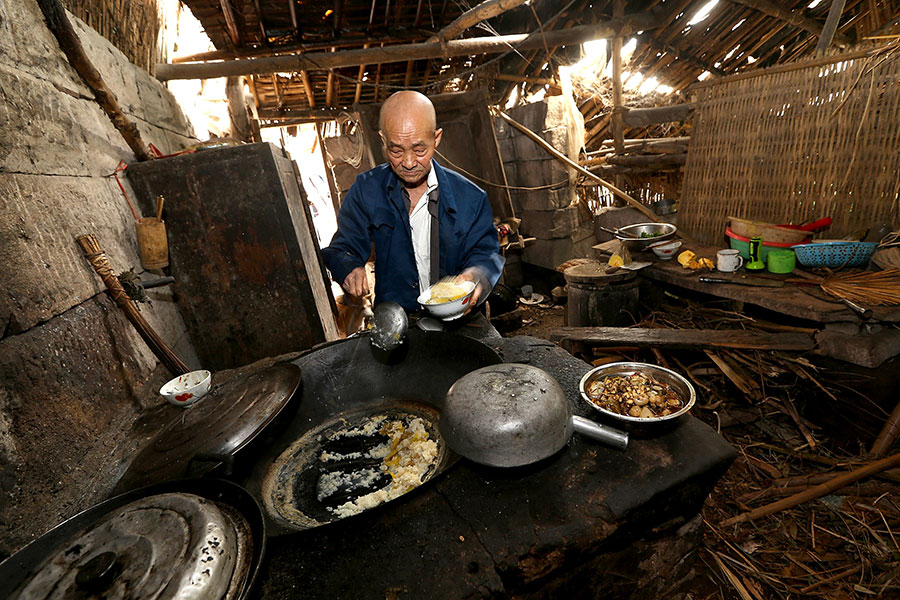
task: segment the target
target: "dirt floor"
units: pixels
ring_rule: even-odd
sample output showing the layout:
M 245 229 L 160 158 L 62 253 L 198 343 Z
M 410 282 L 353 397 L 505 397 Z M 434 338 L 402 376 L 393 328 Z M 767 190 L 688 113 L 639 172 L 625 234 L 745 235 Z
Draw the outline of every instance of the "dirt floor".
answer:
M 692 414 L 714 428 L 738 450 L 739 457 L 708 499 L 703 510 L 706 535 L 695 564 L 696 575 L 684 591 L 690 600 L 726 599 L 759 600 L 797 598 L 900 598 L 900 469 L 894 468 L 843 486 L 834 484 L 834 477 L 876 462 L 866 453 L 897 400 L 896 374 L 900 369 L 897 357 L 874 371 L 795 352 L 727 351 L 654 351 L 644 348 L 622 348 L 612 351 L 585 350 L 580 356 L 595 364 L 629 359 L 665 365 L 689 376 L 700 396 Z M 786 326 L 731 310 L 732 306 L 694 303 L 670 296 L 665 305 L 645 314 L 639 326 L 724 329 L 777 330 Z M 552 328 L 564 325 L 565 306 L 522 306 L 522 326 L 504 332 L 505 336 L 528 335 L 549 339 Z M 744 513 L 802 493 L 811 496 L 795 506 L 774 505 L 772 514 L 741 523 Z M 831 482 L 830 491 L 819 486 Z

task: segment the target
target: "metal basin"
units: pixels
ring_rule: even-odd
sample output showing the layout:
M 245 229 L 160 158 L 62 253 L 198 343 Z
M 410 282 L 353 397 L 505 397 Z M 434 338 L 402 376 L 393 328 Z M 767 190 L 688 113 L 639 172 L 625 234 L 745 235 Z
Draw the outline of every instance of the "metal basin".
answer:
M 638 249 L 642 250 L 651 244 L 664 240 L 671 239 L 675 234 L 677 230 L 677 226 L 667 223 L 640 223 L 618 228 L 616 231 L 616 238 L 625 242 L 630 249 Z

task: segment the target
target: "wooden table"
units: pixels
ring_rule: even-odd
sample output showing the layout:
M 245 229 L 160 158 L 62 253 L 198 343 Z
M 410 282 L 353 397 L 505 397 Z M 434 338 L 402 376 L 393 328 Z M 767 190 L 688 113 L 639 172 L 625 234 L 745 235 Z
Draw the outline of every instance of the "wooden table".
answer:
M 711 272 L 705 269 L 696 271 L 683 268 L 676 260 L 661 260 L 649 251 L 636 253 L 632 256 L 635 261 L 652 262 L 650 266 L 640 270 L 640 275 L 648 279 L 694 291 L 758 306 L 782 314 L 818 323 L 861 322 L 857 314 L 836 299 L 827 295 L 816 285 L 809 286 L 787 283 L 782 287 L 753 287 L 731 284 L 705 283 L 698 280 L 700 275 L 724 276 L 717 271 Z M 900 322 L 900 307 L 881 307 L 869 306 L 873 311 L 870 321 Z M 714 261 L 716 253 L 720 248 L 693 244 L 684 244 L 681 250 L 690 249 L 700 257 L 707 257 Z M 746 273 L 751 276 L 781 281 L 796 277 L 796 275 L 778 275 L 763 271 L 758 274 Z

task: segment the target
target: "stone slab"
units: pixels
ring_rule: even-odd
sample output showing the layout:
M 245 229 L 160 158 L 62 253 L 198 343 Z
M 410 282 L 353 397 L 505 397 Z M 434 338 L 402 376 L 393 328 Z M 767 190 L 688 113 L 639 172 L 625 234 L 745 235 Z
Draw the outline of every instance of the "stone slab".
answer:
M 5 274 L 0 290 L 0 338 L 4 331 L 20 332 L 63 312 L 104 290 L 102 282 L 89 265 L 75 239 L 79 235 L 94 232 L 106 252 L 115 273 L 135 267 L 137 272 L 141 271 L 133 218 L 121 193 L 114 180 L 84 177 L 53 177 L 0 173 L 0 271 Z
M 573 258 L 589 257 L 593 256 L 593 248 L 594 238 L 592 226 L 581 226 L 570 236 L 557 239 L 537 239 L 527 244 L 523 252 L 523 262 L 551 269 L 555 269 L 558 265 Z
M 0 171 L 52 175 L 78 175 L 99 176 L 111 173 L 121 159 L 132 160 L 132 153 L 107 117 L 93 100 L 62 93 L 49 81 L 34 77 L 26 72 L 0 64 L 0 132 Z
M 543 239 L 551 239 L 571 235 L 579 225 L 580 210 L 577 205 L 572 205 L 556 210 L 528 210 L 521 213 L 521 229 L 526 236 L 531 236 Z
M 886 328 L 878 324 L 872 325 L 846 322 L 829 324 L 815 335 L 819 353 L 826 356 L 868 368 L 876 368 L 889 359 L 900 354 L 900 331 L 895 328 Z
M 93 96 L 90 91 L 66 60 L 55 38 L 47 26 L 42 12 L 36 0 L 0 0 L 0 63 L 15 67 L 37 78 L 45 80 L 58 87 L 61 91 L 88 98 Z
M 142 386 L 155 388 L 171 377 L 163 368 L 156 369 L 156 359 L 112 301 L 104 293 L 23 334 L 0 339 L 0 422 L 6 425 L 0 433 L 0 517 L 0 553 L 10 553 L 67 518 L 103 500 L 113 487 L 121 461 L 135 450 L 138 442 L 129 432 L 129 425 L 144 407 L 135 401 Z M 153 402 L 163 402 L 159 396 L 152 395 Z
M 514 200 L 517 207 L 517 212 L 532 211 L 530 210 L 540 211 L 564 209 L 572 205 L 576 201 L 575 189 L 566 187 L 564 188 L 540 190 L 517 190 Z

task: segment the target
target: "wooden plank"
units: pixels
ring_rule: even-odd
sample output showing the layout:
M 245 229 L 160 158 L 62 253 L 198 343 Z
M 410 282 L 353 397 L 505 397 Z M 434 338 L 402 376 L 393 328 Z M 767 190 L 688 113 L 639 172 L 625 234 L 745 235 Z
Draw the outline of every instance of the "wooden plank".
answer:
M 819 58 L 825 55 L 834 38 L 845 4 L 845 0 L 832 0 L 828 15 L 821 35 L 815 49 L 815 57 Z
M 551 329 L 550 340 L 556 342 L 563 341 L 580 343 L 589 346 L 629 346 L 695 350 L 706 349 L 740 349 L 802 351 L 814 349 L 815 344 L 811 336 L 803 333 L 764 333 L 739 330 L 664 329 L 654 328 L 587 327 L 560 327 Z
M 220 0 L 220 4 L 225 21 L 227 30 L 231 41 L 235 47 L 240 47 L 243 43 L 240 26 L 237 17 L 230 1 L 231 0 Z

